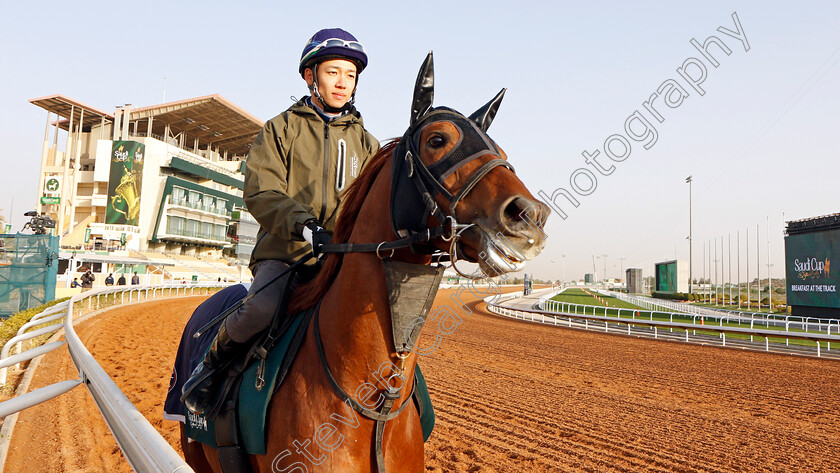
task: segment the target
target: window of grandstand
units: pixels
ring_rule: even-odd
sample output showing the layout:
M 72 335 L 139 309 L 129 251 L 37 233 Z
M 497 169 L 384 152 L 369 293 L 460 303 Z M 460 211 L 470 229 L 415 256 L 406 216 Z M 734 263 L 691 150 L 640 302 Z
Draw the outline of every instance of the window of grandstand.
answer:
M 186 190 L 182 188 L 177 187 L 173 187 L 172 192 L 172 204 L 180 204 L 186 202 Z
M 198 234 L 199 228 L 199 221 L 190 219 L 186 219 L 186 236 L 194 236 Z
M 169 216 L 167 223 L 167 233 L 175 235 L 179 235 L 183 234 L 185 227 L 185 218 Z
M 224 225 L 214 225 L 214 239 L 218 241 L 223 241 L 225 240 L 226 230 L 226 226 Z
M 213 239 L 213 224 L 208 222 L 200 222 L 200 238 Z

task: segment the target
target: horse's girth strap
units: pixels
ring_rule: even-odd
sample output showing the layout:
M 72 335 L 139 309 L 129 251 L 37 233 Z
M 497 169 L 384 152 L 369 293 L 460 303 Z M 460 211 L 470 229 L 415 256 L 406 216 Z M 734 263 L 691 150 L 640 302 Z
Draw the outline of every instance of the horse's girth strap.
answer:
M 377 468 L 377 473 L 387 473 L 386 470 L 384 456 L 383 437 L 386 421 L 377 421 L 375 425 L 375 431 L 374 444 L 376 456 Z M 399 391 L 386 391 L 385 396 L 385 400 L 381 408 L 380 413 L 384 415 L 388 414 L 393 406 L 394 402 L 399 398 Z M 403 405 L 404 406 L 409 403 L 408 399 Z

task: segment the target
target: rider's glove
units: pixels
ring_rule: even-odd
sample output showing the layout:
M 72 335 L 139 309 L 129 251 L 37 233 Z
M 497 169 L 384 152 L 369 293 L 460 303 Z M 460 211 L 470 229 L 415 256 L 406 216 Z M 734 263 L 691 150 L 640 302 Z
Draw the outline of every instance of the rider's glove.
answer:
M 321 245 L 331 243 L 332 239 L 330 233 L 323 228 L 316 219 L 309 219 L 304 224 L 302 231 L 303 238 L 312 246 L 312 255 L 318 259 L 321 259 L 324 255 L 321 250 Z

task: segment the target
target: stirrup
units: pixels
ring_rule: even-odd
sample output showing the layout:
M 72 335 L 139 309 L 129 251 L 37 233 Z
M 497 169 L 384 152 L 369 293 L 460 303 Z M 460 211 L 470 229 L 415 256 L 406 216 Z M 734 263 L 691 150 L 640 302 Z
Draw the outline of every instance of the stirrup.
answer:
M 218 379 L 219 371 L 206 366 L 203 362 L 198 365 L 184 385 L 180 399 L 191 413 L 198 415 L 205 415 L 215 402 L 215 397 L 218 386 Z

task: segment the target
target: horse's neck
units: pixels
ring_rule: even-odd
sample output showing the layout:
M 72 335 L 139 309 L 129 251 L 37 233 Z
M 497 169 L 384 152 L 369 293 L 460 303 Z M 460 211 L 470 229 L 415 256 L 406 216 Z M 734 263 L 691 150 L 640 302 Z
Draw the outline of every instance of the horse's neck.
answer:
M 340 270 L 322 302 L 320 315 L 322 337 L 327 358 L 337 380 L 347 389 L 354 389 L 363 382 L 371 382 L 371 376 L 384 362 L 395 362 L 389 305 L 383 263 L 374 253 L 346 254 Z M 388 215 L 390 165 L 385 165 L 370 190 L 360 211 L 349 241 L 357 243 L 367 243 L 394 240 Z M 427 259 L 405 252 L 398 252 L 398 258 L 421 262 Z

